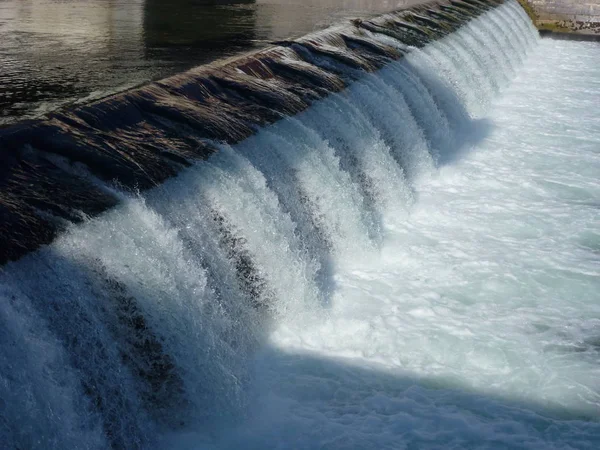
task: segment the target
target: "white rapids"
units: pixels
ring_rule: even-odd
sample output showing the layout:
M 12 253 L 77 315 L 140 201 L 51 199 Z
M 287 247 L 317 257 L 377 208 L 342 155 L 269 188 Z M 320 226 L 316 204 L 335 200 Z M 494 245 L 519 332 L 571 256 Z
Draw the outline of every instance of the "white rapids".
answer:
M 222 439 L 226 448 L 269 448 L 480 448 L 593 449 L 600 445 L 600 204 L 600 46 L 594 43 L 542 40 L 534 47 L 510 87 L 493 101 L 486 118 L 487 135 L 415 187 L 415 200 L 405 217 L 387 227 L 380 259 L 335 274 L 336 289 L 328 311 L 281 321 L 255 365 L 255 403 L 249 421 Z

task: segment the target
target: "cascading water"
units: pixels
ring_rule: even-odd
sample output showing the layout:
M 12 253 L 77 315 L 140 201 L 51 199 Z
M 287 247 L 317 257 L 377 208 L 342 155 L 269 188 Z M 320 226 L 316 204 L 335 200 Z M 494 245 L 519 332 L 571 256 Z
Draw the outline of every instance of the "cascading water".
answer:
M 218 152 L 143 196 L 119 193 L 123 203 L 101 216 L 72 227 L 53 244 L 6 266 L 0 274 L 0 441 L 4 448 L 26 449 L 107 448 L 501 448 L 594 448 L 600 440 L 599 334 L 600 306 L 598 213 L 600 124 L 594 110 L 600 102 L 600 48 L 592 44 L 540 40 L 520 5 L 511 0 L 473 20 L 457 32 L 410 53 L 299 114 L 267 126 L 235 146 L 218 143 Z M 391 36 L 368 32 L 372 40 L 407 49 Z M 552 69 L 539 69 L 542 60 Z

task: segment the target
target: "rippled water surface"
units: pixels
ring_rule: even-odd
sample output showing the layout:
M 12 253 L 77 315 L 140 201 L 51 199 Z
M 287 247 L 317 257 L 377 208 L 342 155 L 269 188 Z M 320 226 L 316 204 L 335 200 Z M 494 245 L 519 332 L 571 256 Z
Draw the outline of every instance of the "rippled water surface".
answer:
M 127 0 L 0 0 L 0 125 L 35 116 L 69 103 L 98 97 L 152 80 L 162 78 L 200 64 L 247 50 L 267 45 L 270 41 L 300 35 L 347 18 L 387 11 L 419 1 L 417 0 Z

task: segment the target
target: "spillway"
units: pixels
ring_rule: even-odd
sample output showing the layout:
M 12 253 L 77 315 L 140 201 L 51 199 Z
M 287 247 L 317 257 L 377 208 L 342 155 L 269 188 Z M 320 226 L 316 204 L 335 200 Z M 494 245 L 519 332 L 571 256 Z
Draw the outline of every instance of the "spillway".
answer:
M 600 440 L 600 229 L 600 152 L 600 45 L 541 39 L 517 1 L 436 2 L 353 24 L 284 43 L 235 65 L 203 68 L 43 120 L 0 130 L 3 167 L 0 203 L 4 265 L 0 272 L 0 443 L 7 449 L 390 448 L 596 448 Z

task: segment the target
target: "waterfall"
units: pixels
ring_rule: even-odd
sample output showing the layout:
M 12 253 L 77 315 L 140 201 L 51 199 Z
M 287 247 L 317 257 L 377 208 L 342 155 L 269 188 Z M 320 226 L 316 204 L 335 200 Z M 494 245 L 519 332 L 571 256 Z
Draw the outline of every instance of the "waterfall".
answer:
M 517 1 L 510 0 L 474 18 L 469 11 L 482 2 L 472 1 L 447 8 L 463 26 L 457 31 L 421 45 L 400 41 L 399 36 L 421 36 L 407 26 L 386 34 L 366 23 L 360 38 L 346 40 L 362 52 L 360 58 L 339 51 L 331 41 L 308 40 L 282 47 L 283 59 L 270 67 L 290 82 L 262 80 L 210 79 L 224 88 L 220 91 L 208 82 L 200 87 L 155 85 L 156 97 L 139 96 L 114 123 L 142 114 L 146 128 L 111 135 L 106 117 L 94 109 L 61 118 L 90 148 L 123 150 L 117 157 L 103 151 L 79 165 L 66 161 L 77 156 L 77 147 L 71 147 L 49 160 L 57 169 L 79 177 L 107 201 L 94 212 L 83 209 L 74 220 L 66 216 L 67 204 L 43 213 L 58 217 L 58 230 L 66 228 L 53 243 L 4 266 L 0 274 L 0 440 L 6 448 L 24 449 L 109 448 L 151 448 L 163 434 L 177 430 L 210 430 L 245 413 L 252 355 L 268 340 L 269 330 L 280 321 L 320 311 L 326 316 L 338 271 L 366 265 L 378 255 L 388 230 L 410 213 L 419 185 L 475 142 L 489 104 L 510 82 L 539 38 Z M 178 143 L 133 165 L 123 149 L 155 146 L 160 140 Z M 130 183 L 110 184 L 111 175 L 88 168 L 107 165 L 110 158 Z M 190 100 L 196 94 L 224 106 L 210 114 Z M 161 91 L 189 93 L 179 104 L 169 103 Z M 197 121 L 204 123 L 212 135 L 199 137 Z M 389 59 L 385 54 L 400 53 L 401 58 Z M 155 185 L 180 170 L 177 176 Z

